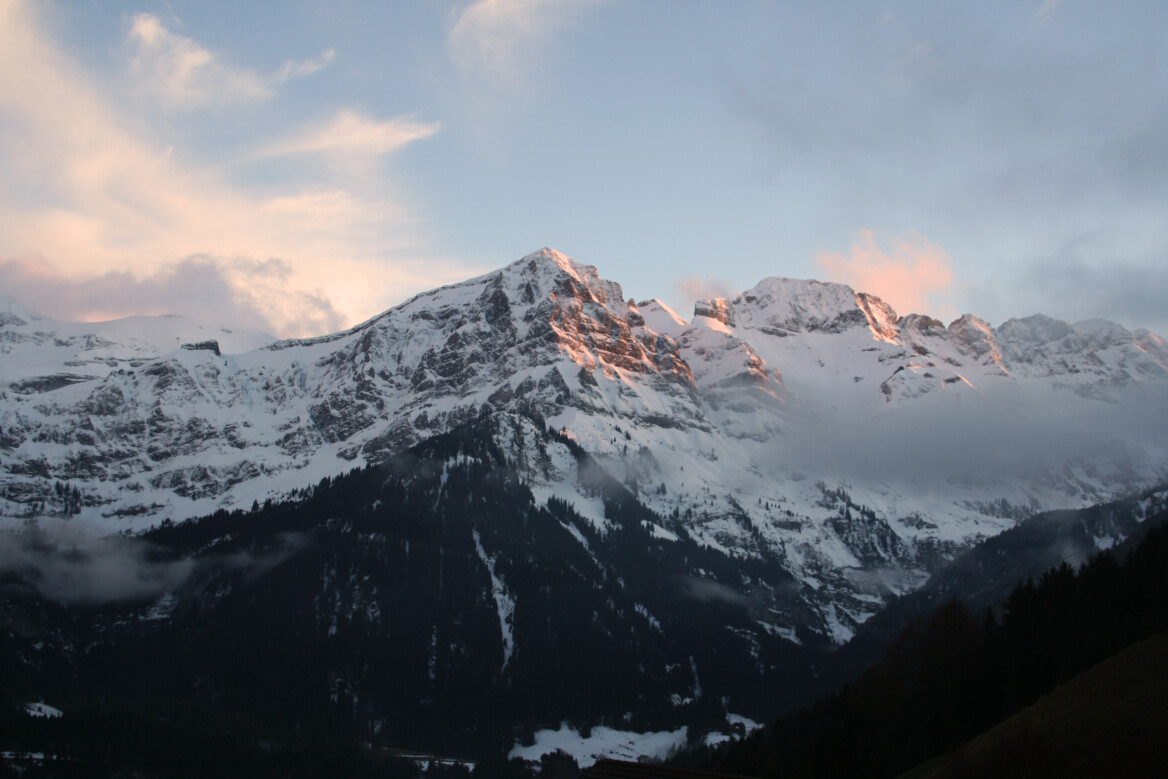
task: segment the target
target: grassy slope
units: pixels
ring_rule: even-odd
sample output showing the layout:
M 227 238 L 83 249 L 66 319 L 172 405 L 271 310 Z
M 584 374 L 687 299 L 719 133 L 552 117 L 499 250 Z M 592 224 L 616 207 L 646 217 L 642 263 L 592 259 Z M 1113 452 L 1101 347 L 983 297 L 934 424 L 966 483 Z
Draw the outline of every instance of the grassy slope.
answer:
M 903 775 L 900 779 L 929 779 L 933 777 L 1099 777 L 1103 776 L 1160 777 L 1168 770 L 1168 634 L 1161 634 L 1151 639 L 1135 644 L 1070 680 L 1022 711 L 949 754 L 922 765 Z

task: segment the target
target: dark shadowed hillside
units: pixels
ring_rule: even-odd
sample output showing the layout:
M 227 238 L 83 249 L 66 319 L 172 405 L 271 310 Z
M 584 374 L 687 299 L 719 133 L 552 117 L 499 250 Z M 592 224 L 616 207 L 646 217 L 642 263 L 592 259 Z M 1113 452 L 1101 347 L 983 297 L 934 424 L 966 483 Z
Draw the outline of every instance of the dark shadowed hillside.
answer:
M 805 777 L 891 777 L 960 746 L 1116 652 L 1168 629 L 1168 532 L 1162 512 L 1148 521 L 1156 525 L 1122 560 L 1112 553 L 1101 553 L 1076 570 L 1064 564 L 1016 587 L 1000 607 L 976 617 L 961 601 L 948 601 L 926 618 L 915 620 L 900 632 L 881 660 L 839 693 L 778 720 L 774 725 L 742 742 L 709 751 L 703 764 L 714 770 L 760 776 Z M 1148 685 L 1163 685 L 1166 666 L 1143 663 L 1154 671 Z M 1049 706 L 1023 720 L 1036 727 Z

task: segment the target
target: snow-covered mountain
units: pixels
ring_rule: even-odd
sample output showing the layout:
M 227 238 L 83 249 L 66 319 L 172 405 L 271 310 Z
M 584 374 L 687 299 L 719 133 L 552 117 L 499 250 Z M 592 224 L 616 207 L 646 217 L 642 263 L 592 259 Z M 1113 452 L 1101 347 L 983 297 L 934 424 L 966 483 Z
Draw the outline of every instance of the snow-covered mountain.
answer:
M 994 327 L 970 315 L 948 325 L 918 314 L 900 317 L 879 299 L 838 284 L 771 278 L 735 298 L 699 301 L 688 323 L 658 300 L 635 303 L 593 269 L 546 248 L 494 273 L 418 296 L 350 330 L 321 338 L 264 343 L 264 337 L 170 318 L 137 318 L 99 325 L 48 323 L 8 301 L 0 305 L 0 512 L 7 521 L 66 516 L 99 532 L 132 530 L 228 508 L 244 508 L 368 462 L 378 462 L 485 412 L 513 416 L 519 424 L 497 425 L 499 443 L 538 501 L 564 500 L 603 533 L 610 520 L 566 447 L 540 439 L 543 425 L 564 432 L 660 517 L 652 533 L 666 540 L 680 531 L 729 557 L 775 560 L 801 583 L 813 628 L 842 641 L 892 594 L 913 588 L 953 553 L 1039 509 L 1089 505 L 1164 479 L 1168 464 L 1168 344 L 1155 335 L 1098 320 L 1070 325 L 1039 315 Z M 791 630 L 794 617 L 777 613 L 772 628 Z
M 176 315 L 154 316 L 135 316 L 111 321 L 78 323 L 58 321 L 39 315 L 8 295 L 0 293 L 0 353 L 4 358 L 0 371 L 4 384 L 19 393 L 42 392 L 69 384 L 105 377 L 116 368 L 135 368 L 150 360 L 187 345 L 216 341 L 222 352 L 233 353 L 252 351 L 275 341 L 275 337 L 259 331 L 223 327 Z

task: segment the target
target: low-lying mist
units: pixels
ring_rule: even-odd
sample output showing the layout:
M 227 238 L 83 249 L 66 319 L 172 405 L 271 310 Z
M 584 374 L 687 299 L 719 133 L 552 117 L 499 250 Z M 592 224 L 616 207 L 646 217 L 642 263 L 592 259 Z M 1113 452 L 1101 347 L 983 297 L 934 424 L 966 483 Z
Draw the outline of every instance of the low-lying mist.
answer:
M 1062 473 L 1069 467 L 1085 467 L 1106 482 L 1163 470 L 1165 459 L 1164 441 L 1168 441 L 1168 417 L 1163 416 L 1163 386 L 1130 388 L 1124 407 L 1067 393 L 1053 404 L 1048 392 L 1044 398 L 1028 398 L 1023 391 L 998 392 L 989 397 L 923 399 L 907 408 L 870 416 L 848 409 L 820 413 L 809 419 L 796 419 L 786 433 L 785 447 L 774 455 L 808 476 L 917 484 L 959 482 L 974 484 L 1021 477 L 1041 481 L 1045 474 Z M 1146 409 L 1145 414 L 1132 414 L 1133 407 Z
M 224 572 L 243 572 L 250 576 L 258 576 L 286 560 L 308 544 L 303 534 L 282 534 L 275 550 L 259 554 L 240 551 L 202 555 L 176 555 L 151 542 L 137 537 L 116 535 L 96 539 L 64 526 L 30 524 L 17 531 L 0 531 L 0 573 L 5 587 L 24 585 L 33 587 L 47 599 L 74 604 L 97 604 L 148 599 L 181 589 L 200 578 Z

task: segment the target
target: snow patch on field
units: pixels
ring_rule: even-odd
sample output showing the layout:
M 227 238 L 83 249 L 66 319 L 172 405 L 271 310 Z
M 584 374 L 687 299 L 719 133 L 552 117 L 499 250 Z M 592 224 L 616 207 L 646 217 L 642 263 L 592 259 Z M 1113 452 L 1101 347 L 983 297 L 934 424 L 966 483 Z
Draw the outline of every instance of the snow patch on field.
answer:
M 54 718 L 58 718 L 64 715 L 62 711 L 43 702 L 35 702 L 26 705 L 25 710 L 28 715 L 33 717 Z
M 684 747 L 688 740 L 688 727 L 684 726 L 673 731 L 661 731 L 642 733 L 618 730 L 603 726 L 594 727 L 588 737 L 584 737 L 565 721 L 558 729 L 542 729 L 536 732 L 534 743 L 529 746 L 515 745 L 508 756 L 536 762 L 545 754 L 561 750 L 573 757 L 582 770 L 605 758 L 629 761 L 660 760 L 668 757 L 671 752 Z M 730 713 L 725 716 L 730 727 L 741 725 L 741 733 L 747 735 L 761 728 L 761 724 L 745 716 Z M 714 731 L 706 735 L 705 744 L 713 745 L 734 739 L 736 735 Z
M 572 756 L 582 768 L 586 768 L 603 758 L 634 761 L 644 758 L 653 759 L 662 759 L 673 749 L 683 747 L 687 740 L 688 728 L 684 726 L 676 730 L 641 733 L 617 730 L 603 726 L 593 728 L 589 737 L 585 738 L 580 733 L 565 722 L 557 730 L 541 729 L 535 733 L 535 743 L 530 746 L 515 745 L 509 754 L 510 758 L 538 761 L 542 755 L 562 750 Z

